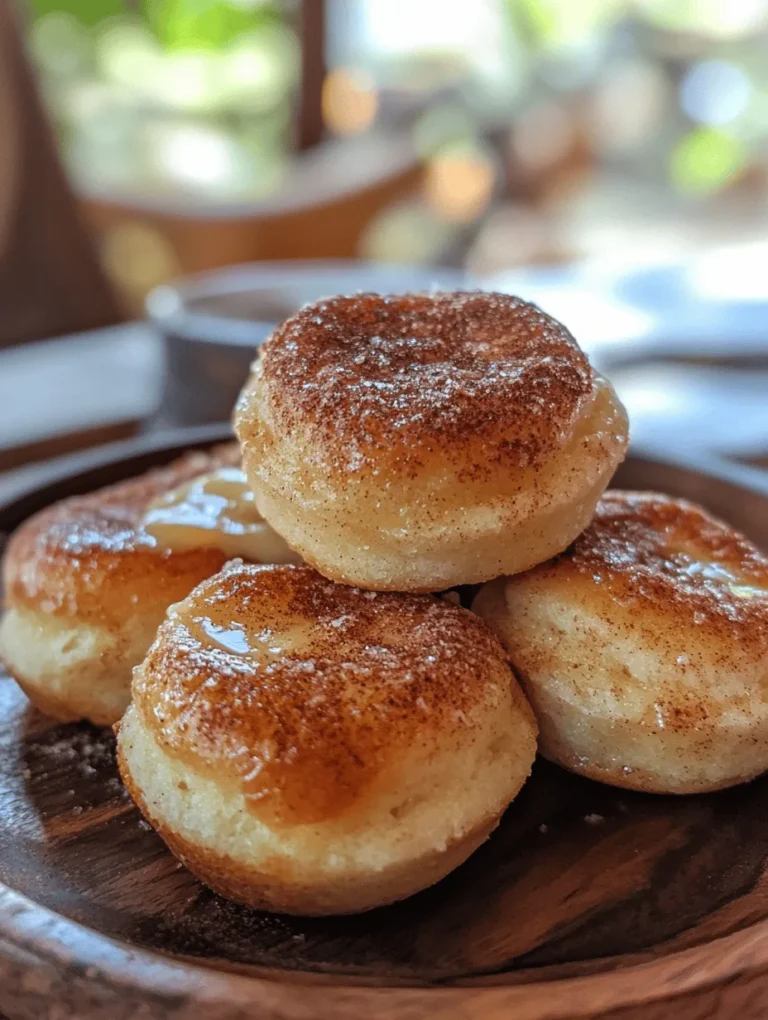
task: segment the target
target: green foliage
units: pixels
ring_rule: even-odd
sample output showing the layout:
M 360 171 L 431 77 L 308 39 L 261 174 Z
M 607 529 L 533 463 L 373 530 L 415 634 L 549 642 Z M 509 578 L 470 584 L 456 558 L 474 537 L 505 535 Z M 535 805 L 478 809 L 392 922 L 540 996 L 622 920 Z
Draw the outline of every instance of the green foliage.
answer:
M 281 21 L 280 4 L 269 0 L 29 0 L 33 16 L 39 18 L 52 13 L 71 15 L 85 26 L 94 26 L 118 15 L 140 15 L 163 46 L 176 49 L 217 49 L 229 44 L 246 32 Z
M 280 16 L 275 3 L 242 2 L 228 2 L 224 0 L 143 0 L 143 9 L 149 25 L 161 44 L 170 48 L 219 48 L 229 44 L 245 32 L 255 30 Z
M 106 18 L 125 13 L 131 6 L 125 0 L 28 0 L 33 17 L 38 18 L 50 14 L 68 14 L 74 17 L 82 24 L 88 26 L 95 25 Z
M 682 138 L 673 151 L 670 163 L 670 173 L 672 181 L 680 190 L 699 194 L 715 192 L 727 185 L 747 164 L 747 155 L 744 145 L 733 136 L 715 128 L 701 127 L 693 130 Z
M 567 47 L 579 43 L 597 31 L 610 27 L 626 11 L 627 0 L 506 0 L 507 11 L 514 24 L 520 27 L 535 46 L 546 49 L 551 48 Z

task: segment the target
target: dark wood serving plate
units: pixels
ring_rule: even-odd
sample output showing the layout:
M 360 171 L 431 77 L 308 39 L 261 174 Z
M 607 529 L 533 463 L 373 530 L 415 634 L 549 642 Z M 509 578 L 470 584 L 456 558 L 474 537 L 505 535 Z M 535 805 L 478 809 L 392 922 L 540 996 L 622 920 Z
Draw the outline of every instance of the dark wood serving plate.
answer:
M 141 819 L 117 780 L 111 734 L 83 725 L 54 725 L 33 710 L 11 680 L 0 674 L 0 1008 L 15 1018 L 122 1020 L 126 1018 L 325 1020 L 460 1018 L 555 1020 L 576 1017 L 644 1018 L 765 1017 L 768 1008 L 768 778 L 712 796 L 666 798 L 627 793 L 589 782 L 541 761 L 495 834 L 465 865 L 434 887 L 399 905 L 348 918 L 304 919 L 271 916 L 233 905 L 210 892 L 179 865 Z M 616 480 L 623 487 L 654 488 L 702 501 L 768 549 L 768 487 L 737 485 L 738 467 L 710 473 L 632 456 Z M 0 531 L 8 531 L 35 510 L 66 493 L 87 490 L 172 458 L 181 448 L 222 438 L 220 431 L 194 431 L 174 442 L 125 444 L 73 476 L 52 483 L 0 510 Z

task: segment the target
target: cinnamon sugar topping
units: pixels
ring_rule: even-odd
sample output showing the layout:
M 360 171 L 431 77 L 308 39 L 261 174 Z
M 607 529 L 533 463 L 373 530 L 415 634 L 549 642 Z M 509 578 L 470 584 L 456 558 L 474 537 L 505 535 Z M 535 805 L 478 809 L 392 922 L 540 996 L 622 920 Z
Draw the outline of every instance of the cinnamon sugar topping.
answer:
M 279 327 L 262 349 L 259 372 L 268 386 L 271 412 L 282 428 L 310 427 L 315 441 L 325 445 L 325 457 L 352 471 L 375 458 L 377 451 L 397 443 L 407 456 L 436 442 L 446 449 L 473 436 L 493 443 L 488 456 L 502 456 L 512 463 L 535 464 L 567 438 L 593 392 L 593 377 L 588 361 L 569 332 L 555 320 L 522 299 L 498 293 L 460 292 L 394 296 L 368 294 L 328 299 L 306 307 Z
M 11 537 L 3 564 L 5 589 L 11 602 L 33 604 L 48 613 L 83 614 L 106 618 L 109 614 L 109 599 L 102 585 L 109 584 L 111 593 L 118 586 L 136 584 L 139 591 L 151 563 L 159 556 L 164 558 L 163 579 L 172 585 L 175 572 L 187 573 L 197 557 L 214 571 L 224 558 L 205 550 L 193 550 L 178 556 L 159 548 L 156 541 L 142 526 L 142 516 L 151 500 L 173 488 L 217 467 L 239 462 L 239 448 L 234 444 L 227 444 L 207 452 L 195 452 L 184 455 L 169 465 L 91 493 L 66 499 L 29 518 Z M 125 615 L 125 606 L 114 607 L 120 616 Z
M 479 618 L 436 597 L 372 592 L 333 584 L 307 567 L 264 567 L 236 564 L 198 587 L 186 601 L 173 608 L 134 685 L 135 703 L 168 752 L 210 768 L 221 769 L 240 782 L 254 809 L 278 822 L 307 823 L 333 817 L 347 809 L 384 767 L 406 754 L 414 741 L 423 746 L 438 740 L 442 750 L 454 739 L 459 747 L 472 739 L 474 709 L 502 701 L 509 675 L 501 648 Z
M 685 610 L 695 624 L 719 620 L 750 625 L 750 640 L 764 641 L 768 653 L 768 558 L 745 538 L 692 503 L 657 494 L 612 491 L 605 494 L 598 506 L 593 523 L 563 556 L 581 574 L 591 574 L 596 582 L 620 585 L 625 596 L 651 599 L 676 611 Z

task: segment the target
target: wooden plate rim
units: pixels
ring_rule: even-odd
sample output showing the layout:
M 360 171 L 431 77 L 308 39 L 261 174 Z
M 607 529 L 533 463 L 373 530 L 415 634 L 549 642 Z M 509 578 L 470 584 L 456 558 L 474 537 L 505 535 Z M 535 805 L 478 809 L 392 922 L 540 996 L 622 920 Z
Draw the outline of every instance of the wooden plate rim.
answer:
M 265 968 L 256 976 L 225 972 L 193 962 L 175 960 L 103 935 L 55 913 L 0 884 L 0 949 L 60 972 L 75 970 L 117 994 L 122 988 L 164 1002 L 176 1001 L 181 993 L 198 1007 L 206 1002 L 235 1008 L 247 1005 L 279 1006 L 276 1016 L 293 1017 L 305 1004 L 309 987 L 317 1017 L 358 1019 L 367 1009 L 372 1017 L 412 1009 L 424 1016 L 454 1018 L 458 1007 L 479 1018 L 491 1010 L 506 1011 L 517 1020 L 574 1020 L 605 1009 L 619 1009 L 662 1002 L 737 980 L 746 980 L 763 972 L 768 959 L 768 920 L 701 946 L 666 955 L 653 961 L 593 975 L 514 985 L 436 988 L 342 983 L 329 976 Z

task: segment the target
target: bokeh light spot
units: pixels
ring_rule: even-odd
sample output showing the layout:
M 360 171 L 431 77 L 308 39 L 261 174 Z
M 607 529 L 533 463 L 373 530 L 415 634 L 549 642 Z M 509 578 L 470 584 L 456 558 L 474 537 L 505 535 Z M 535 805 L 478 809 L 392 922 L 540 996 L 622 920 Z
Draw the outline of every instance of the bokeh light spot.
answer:
M 746 107 L 751 93 L 751 84 L 745 73 L 736 65 L 720 60 L 703 60 L 691 67 L 685 75 L 680 85 L 680 100 L 682 108 L 691 119 L 703 124 L 722 125 L 730 122 L 740 115 Z
M 341 67 L 329 72 L 323 84 L 322 97 L 322 111 L 325 124 L 335 134 L 348 136 L 364 132 L 373 125 L 378 109 L 378 96 L 372 76 L 359 68 Z
M 743 143 L 734 137 L 714 128 L 698 128 L 683 137 L 672 152 L 670 167 L 671 180 L 680 190 L 698 193 L 714 192 L 724 188 L 744 167 L 748 158 Z
M 468 222 L 480 215 L 488 205 L 492 197 L 496 174 L 494 164 L 489 154 L 479 148 L 457 147 L 448 149 L 434 157 L 428 164 L 425 183 L 425 196 L 431 208 L 442 218 L 450 222 Z

